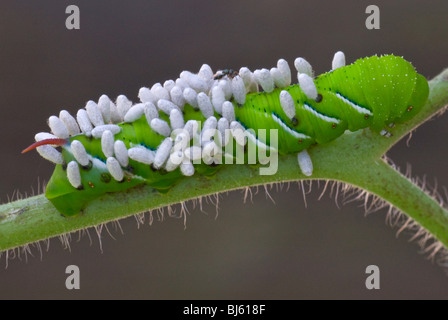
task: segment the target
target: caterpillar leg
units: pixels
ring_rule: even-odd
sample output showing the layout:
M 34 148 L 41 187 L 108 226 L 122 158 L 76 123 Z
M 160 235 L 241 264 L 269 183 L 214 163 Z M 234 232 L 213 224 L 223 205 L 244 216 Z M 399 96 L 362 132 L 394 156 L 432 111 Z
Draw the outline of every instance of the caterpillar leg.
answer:
M 304 150 L 299 153 L 298 154 L 298 163 L 300 168 L 302 172 L 305 176 L 311 176 L 313 171 L 313 166 L 311 158 L 307 151 L 308 150 Z

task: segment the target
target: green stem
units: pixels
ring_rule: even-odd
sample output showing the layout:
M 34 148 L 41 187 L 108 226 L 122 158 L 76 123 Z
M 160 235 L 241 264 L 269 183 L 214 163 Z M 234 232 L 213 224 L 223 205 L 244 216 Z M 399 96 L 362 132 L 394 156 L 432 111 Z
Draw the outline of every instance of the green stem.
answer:
M 380 162 L 373 168 L 369 168 L 363 172 L 361 170 L 357 172 L 356 178 L 353 183 L 369 192 L 378 196 L 383 199 L 387 199 L 388 202 L 396 208 L 405 213 L 425 229 L 430 231 L 433 236 L 443 243 L 445 247 L 448 247 L 448 211 L 423 190 L 414 184 L 408 179 L 392 168 L 384 162 Z
M 278 172 L 274 175 L 259 175 L 257 168 L 245 165 L 223 166 L 212 180 L 202 176 L 180 180 L 169 192 L 163 194 L 156 192 L 149 186 L 138 187 L 119 193 L 108 194 L 90 203 L 82 215 L 71 218 L 62 217 L 43 195 L 36 196 L 6 204 L 0 205 L 0 252 L 9 249 L 119 219 L 142 212 L 221 192 L 270 183 L 305 180 L 309 179 L 300 173 L 295 155 L 279 157 Z M 399 140 L 429 118 L 442 110 L 448 103 L 448 68 L 430 82 L 430 97 L 424 109 L 408 123 L 398 126 L 393 131 L 394 137 L 387 139 L 368 130 L 364 130 L 342 136 L 329 144 L 315 146 L 309 150 L 314 166 L 313 179 L 340 181 L 363 189 L 374 194 L 403 212 L 422 226 L 448 248 L 448 212 L 431 197 L 405 177 L 393 169 L 381 159 L 385 152 Z

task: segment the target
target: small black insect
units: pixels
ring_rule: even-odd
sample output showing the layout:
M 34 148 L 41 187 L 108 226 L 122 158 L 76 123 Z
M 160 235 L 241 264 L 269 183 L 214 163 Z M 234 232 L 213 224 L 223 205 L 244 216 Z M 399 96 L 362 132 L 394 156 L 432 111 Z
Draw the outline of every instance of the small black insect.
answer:
M 232 69 L 225 69 L 217 72 L 214 76 L 214 80 L 218 80 L 224 78 L 222 77 L 227 76 L 232 79 L 240 74 L 236 71 Z

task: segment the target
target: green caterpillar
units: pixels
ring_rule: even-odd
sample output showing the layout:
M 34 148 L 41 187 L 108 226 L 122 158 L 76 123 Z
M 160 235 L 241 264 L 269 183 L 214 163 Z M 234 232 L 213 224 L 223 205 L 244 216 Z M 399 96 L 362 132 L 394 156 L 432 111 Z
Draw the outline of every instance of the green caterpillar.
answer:
M 108 192 L 117 192 L 145 183 L 162 192 L 166 191 L 182 177 L 197 174 L 210 176 L 224 164 L 232 161 L 242 155 L 242 161 L 266 164 L 266 154 L 298 154 L 299 167 L 306 176 L 312 175 L 312 163 L 306 149 L 315 144 L 322 144 L 334 140 L 348 130 L 353 131 L 368 128 L 386 137 L 390 136 L 388 128 L 411 118 L 419 112 L 428 98 L 429 90 L 427 81 L 403 58 L 392 55 L 367 57 L 345 67 L 345 55 L 339 51 L 334 57 L 332 70 L 313 79 L 313 70 L 306 60 L 297 57 L 294 64 L 298 72 L 298 84 L 291 84 L 291 72 L 287 62 L 280 58 L 276 68 L 251 71 L 244 67 L 237 72 L 230 69 L 214 74 L 208 65 L 203 65 L 197 75 L 184 70 L 176 81 L 170 80 L 139 91 L 141 103 L 133 104 L 124 96 L 119 96 L 114 104 L 105 94 L 97 102 L 89 101 L 85 108 L 78 111 L 76 119 L 64 110 L 48 119 L 52 133 L 40 133 L 36 135 L 36 142 L 23 152 L 35 148 L 45 158 L 57 164 L 46 190 L 46 196 L 63 215 L 72 216 L 81 212 L 88 202 Z M 258 150 L 257 155 L 251 157 L 250 150 Z M 61 153 L 55 147 L 61 147 Z

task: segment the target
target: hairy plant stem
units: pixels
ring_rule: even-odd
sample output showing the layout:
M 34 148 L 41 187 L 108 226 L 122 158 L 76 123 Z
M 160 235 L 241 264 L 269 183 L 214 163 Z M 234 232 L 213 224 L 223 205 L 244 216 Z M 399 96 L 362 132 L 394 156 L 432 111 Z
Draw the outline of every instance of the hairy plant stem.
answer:
M 162 194 L 147 186 L 138 187 L 119 193 L 108 194 L 90 203 L 83 214 L 72 218 L 66 218 L 60 215 L 43 194 L 9 203 L 0 206 L 0 252 L 6 250 L 82 229 L 95 226 L 142 212 L 217 193 L 258 185 L 281 182 L 307 180 L 298 167 L 296 155 L 279 157 L 278 172 L 274 175 L 258 175 L 259 169 L 246 165 L 233 165 L 223 166 L 212 179 L 201 176 L 180 180 L 168 193 Z M 309 151 L 314 165 L 313 180 L 335 180 L 361 188 L 389 203 L 413 219 L 448 248 L 448 212 L 437 203 L 432 197 L 386 163 L 382 157 L 397 141 L 436 114 L 442 111 L 448 103 L 448 68 L 430 82 L 430 96 L 426 105 L 418 115 L 406 124 L 402 124 L 391 130 L 394 136 L 388 139 L 366 130 L 345 134 L 329 144 L 313 146 Z

